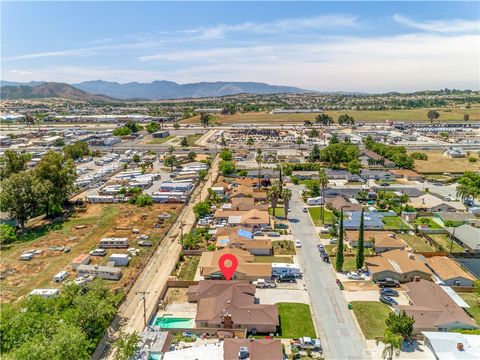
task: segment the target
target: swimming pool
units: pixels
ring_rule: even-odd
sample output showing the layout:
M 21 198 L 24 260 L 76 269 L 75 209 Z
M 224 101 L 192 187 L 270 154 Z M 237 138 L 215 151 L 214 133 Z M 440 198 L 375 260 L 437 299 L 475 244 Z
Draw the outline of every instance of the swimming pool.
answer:
M 194 319 L 192 318 L 184 318 L 165 316 L 161 316 L 163 317 L 157 317 L 155 320 L 153 325 L 164 329 L 187 328 L 193 328 L 194 326 Z

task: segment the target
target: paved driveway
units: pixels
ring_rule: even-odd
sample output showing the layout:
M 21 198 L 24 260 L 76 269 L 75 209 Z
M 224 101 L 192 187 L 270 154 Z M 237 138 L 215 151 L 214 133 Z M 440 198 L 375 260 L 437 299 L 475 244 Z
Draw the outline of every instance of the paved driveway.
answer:
M 257 289 L 255 297 L 259 299 L 260 304 L 274 304 L 282 302 L 302 303 L 306 304 L 310 304 L 310 302 L 307 291 L 300 289 Z
M 301 186 L 291 186 L 292 191 L 291 210 L 290 218 L 299 220 L 298 222 L 292 221 L 291 226 L 294 239 L 300 239 L 303 248 L 297 249 L 300 264 L 303 270 L 304 278 L 311 301 L 314 320 L 322 342 L 326 359 L 342 360 L 361 359 L 370 359 L 365 344 L 348 308 L 344 297 L 335 282 L 336 278 L 330 265 L 322 262 L 318 253 L 317 246 L 320 242 L 313 225 L 307 213 L 302 212 L 303 201 L 300 195 Z

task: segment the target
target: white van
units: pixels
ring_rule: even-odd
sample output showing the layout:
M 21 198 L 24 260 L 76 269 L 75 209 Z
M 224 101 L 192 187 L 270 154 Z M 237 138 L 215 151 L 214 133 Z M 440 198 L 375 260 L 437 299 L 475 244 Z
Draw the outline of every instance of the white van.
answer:
M 54 279 L 54 282 L 58 283 L 62 282 L 65 278 L 67 278 L 69 274 L 68 273 L 67 271 L 62 271 L 60 272 L 54 276 L 53 281 Z
M 90 255 L 95 256 L 105 256 L 106 254 L 106 250 L 104 249 L 96 249 L 92 251 L 91 250 Z

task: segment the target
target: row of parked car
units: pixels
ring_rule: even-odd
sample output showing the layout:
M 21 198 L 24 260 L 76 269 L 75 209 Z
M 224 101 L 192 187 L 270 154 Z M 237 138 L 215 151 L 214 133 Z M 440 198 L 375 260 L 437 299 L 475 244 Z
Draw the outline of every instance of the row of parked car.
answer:
M 318 249 L 320 253 L 321 260 L 327 263 L 331 263 L 330 262 L 329 256 L 325 250 L 324 245 L 320 244 L 319 246 L 318 244 Z

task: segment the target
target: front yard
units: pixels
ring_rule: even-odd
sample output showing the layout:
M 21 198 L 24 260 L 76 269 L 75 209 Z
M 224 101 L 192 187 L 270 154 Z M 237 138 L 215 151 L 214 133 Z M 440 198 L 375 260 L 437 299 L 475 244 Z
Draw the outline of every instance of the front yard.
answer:
M 356 257 L 354 256 L 344 256 L 343 271 L 346 272 L 353 271 L 357 270 L 356 265 Z M 330 261 L 332 265 L 333 263 L 334 268 L 338 271 L 336 268 L 336 256 L 330 256 Z
M 409 245 L 409 246 L 417 252 L 435 252 L 435 248 L 430 245 L 428 241 L 422 238 L 415 235 L 404 234 L 400 234 L 397 236 Z
M 295 255 L 296 253 L 293 241 L 286 240 L 282 240 L 280 241 L 272 241 L 272 246 L 274 254 L 275 255 Z
M 400 217 L 396 216 L 387 216 L 382 218 L 382 220 L 384 224 L 384 228 L 387 230 L 411 230 L 411 229 Z
M 285 214 L 284 207 L 279 207 L 278 205 L 275 209 L 275 217 L 281 218 L 285 218 Z M 268 212 L 269 210 L 269 214 L 273 216 L 273 208 L 269 207 Z
M 298 338 L 306 336 L 313 338 L 316 338 L 316 334 L 312 319 L 309 305 L 297 303 L 276 303 L 280 319 L 280 338 Z
M 333 223 L 333 221 L 334 215 L 332 211 L 328 211 L 327 209 L 324 209 L 324 222 L 321 221 L 321 207 L 309 207 L 308 210 L 311 217 L 314 223 L 314 225 L 318 227 L 323 225 L 324 224 L 328 223 L 329 224 Z
M 261 263 L 293 263 L 293 260 L 291 256 L 255 256 L 254 258 L 254 262 Z
M 391 311 L 389 307 L 383 303 L 371 301 L 355 301 L 350 303 L 352 304 L 354 313 L 366 339 L 368 340 L 383 336 L 386 328 L 385 320 L 386 320 Z

